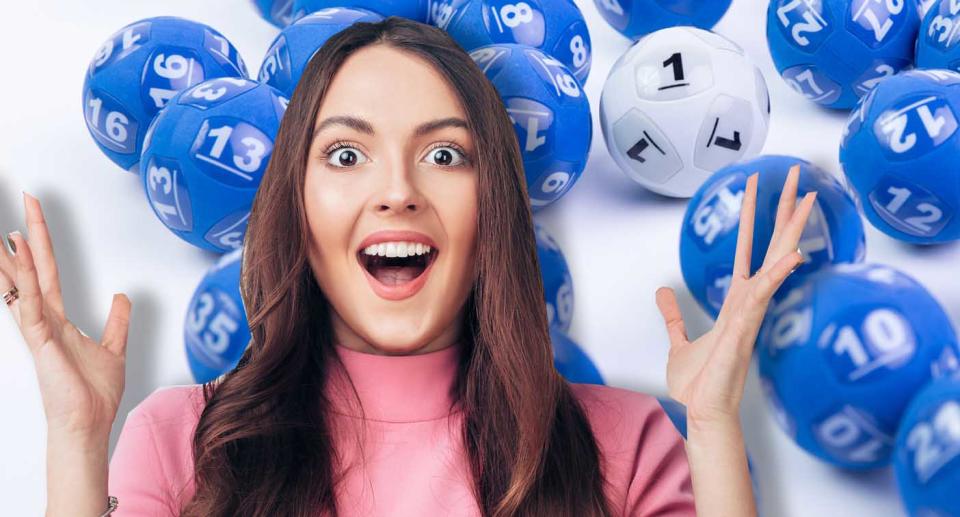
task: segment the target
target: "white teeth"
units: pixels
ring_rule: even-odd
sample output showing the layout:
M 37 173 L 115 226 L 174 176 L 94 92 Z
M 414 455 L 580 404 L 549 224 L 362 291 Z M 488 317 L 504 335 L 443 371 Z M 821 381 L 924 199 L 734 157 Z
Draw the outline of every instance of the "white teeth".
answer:
M 367 255 L 391 257 L 403 257 L 428 254 L 431 250 L 431 247 L 422 243 L 416 242 L 387 242 L 372 245 L 365 248 L 362 252 Z

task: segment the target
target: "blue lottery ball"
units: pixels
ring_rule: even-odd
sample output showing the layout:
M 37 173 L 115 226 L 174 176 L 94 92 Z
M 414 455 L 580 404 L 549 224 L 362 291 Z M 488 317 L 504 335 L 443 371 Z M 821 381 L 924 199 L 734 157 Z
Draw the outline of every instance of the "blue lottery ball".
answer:
M 798 200 L 808 192 L 817 191 L 817 199 L 800 240 L 800 248 L 806 262 L 797 269 L 796 274 L 810 273 L 828 264 L 863 261 L 865 253 L 865 237 L 863 224 L 854 201 L 844 186 L 831 174 L 804 160 L 790 156 L 767 155 L 721 168 L 702 185 L 687 206 L 680 237 L 680 260 L 683 277 L 689 290 L 704 310 L 716 319 L 722 306 L 731 278 L 739 229 L 740 208 L 748 176 L 758 171 L 757 202 L 751 260 L 751 272 L 756 272 L 762 264 L 772 237 L 780 194 L 790 168 L 799 164 Z
M 275 88 L 287 96 L 291 97 L 300 78 L 310 59 L 316 52 L 330 37 L 358 21 L 376 22 L 383 19 L 380 15 L 364 9 L 352 8 L 330 8 L 302 17 L 282 30 L 272 43 L 263 60 L 258 75 L 259 81 Z
M 611 26 L 626 36 L 635 40 L 647 34 L 664 28 L 676 26 L 693 26 L 704 29 L 710 29 L 719 21 L 729 8 L 732 0 L 593 0 L 599 12 Z
M 894 470 L 902 500 L 910 515 L 921 517 L 947 517 L 960 515 L 960 497 L 957 492 L 960 487 L 960 375 L 934 381 L 916 395 L 906 410 L 896 437 L 894 457 Z
M 513 123 L 522 157 L 532 210 L 537 211 L 557 200 L 572 188 L 585 167 L 593 133 L 590 106 L 585 92 L 567 67 L 554 58 L 532 47 L 518 44 L 494 44 L 473 50 L 470 55 L 496 88 Z
M 656 397 L 659 403 L 671 422 L 685 440 L 687 436 L 687 424 L 686 407 L 681 403 L 669 397 Z
M 272 87 L 248 79 L 218 78 L 201 83 L 178 94 L 159 114 L 149 128 L 141 162 L 141 179 L 153 211 L 164 225 L 180 238 L 200 248 L 222 253 L 241 246 L 252 202 L 272 153 L 274 139 L 287 105 L 287 99 Z
M 293 20 L 293 0 L 251 0 L 262 17 L 269 22 L 279 28 L 283 28 L 290 24 Z
M 786 433 L 807 452 L 835 466 L 858 470 L 885 466 L 890 462 L 894 439 L 902 414 L 913 395 L 929 381 L 953 369 L 957 361 L 957 338 L 950 320 L 936 299 L 918 281 L 888 266 L 860 263 L 839 265 L 789 280 L 770 303 L 758 336 L 759 373 L 766 397 Z
M 430 23 L 443 29 L 467 51 L 490 44 L 503 43 L 524 44 L 538 49 L 562 62 L 583 85 L 589 74 L 592 60 L 590 35 L 581 11 L 572 0 L 524 0 L 516 2 L 509 0 L 442 0 L 431 5 Z
M 603 377 L 587 353 L 574 341 L 562 331 L 554 326 L 550 326 L 550 334 L 553 348 L 555 369 L 570 383 L 594 384 L 604 384 Z
M 960 39 L 957 27 L 960 22 L 960 4 L 955 0 L 937 0 L 928 7 L 930 15 L 923 17 L 916 43 L 915 65 L 919 68 L 960 70 L 960 47 L 957 43 Z
M 930 244 L 960 239 L 960 220 L 955 217 L 960 209 L 960 169 L 956 157 L 960 151 L 960 134 L 957 130 L 960 114 L 960 74 L 945 70 L 911 70 L 899 74 L 880 83 L 857 107 L 848 118 L 840 148 L 839 157 L 848 183 L 856 193 L 865 216 L 875 227 L 894 238 L 918 244 Z
M 938 0 L 916 0 L 918 15 L 922 21 L 928 11 L 929 12 L 931 8 Z
M 535 229 L 538 258 L 542 277 L 549 324 L 556 327 L 565 332 L 569 330 L 572 319 L 574 305 L 573 284 L 568 265 L 561 249 L 555 240 L 543 226 L 535 223 Z
M 429 0 L 293 0 L 293 19 L 296 20 L 309 14 L 334 8 L 357 8 L 372 11 L 384 17 L 395 16 L 406 18 L 423 23 L 427 21 Z
M 774 63 L 779 73 L 792 88 L 812 101 L 829 108 L 850 109 L 858 100 L 883 79 L 911 65 L 920 21 L 915 1 L 893 0 L 884 1 L 866 0 L 826 0 L 815 2 L 792 0 L 770 0 L 767 13 L 767 40 Z
M 242 247 L 221 256 L 217 262 L 208 270 L 195 290 L 185 317 L 184 338 L 188 365 L 197 384 L 207 382 L 233 369 L 246 349 L 251 338 L 245 309 L 239 288 L 242 257 Z
M 152 119 L 177 93 L 204 80 L 219 77 L 247 77 L 246 66 L 233 45 L 221 34 L 207 25 L 176 17 L 157 17 L 140 20 L 123 27 L 103 43 L 90 63 L 84 78 L 82 98 L 86 125 L 97 146 L 115 163 L 129 172 L 137 172 L 145 133 Z

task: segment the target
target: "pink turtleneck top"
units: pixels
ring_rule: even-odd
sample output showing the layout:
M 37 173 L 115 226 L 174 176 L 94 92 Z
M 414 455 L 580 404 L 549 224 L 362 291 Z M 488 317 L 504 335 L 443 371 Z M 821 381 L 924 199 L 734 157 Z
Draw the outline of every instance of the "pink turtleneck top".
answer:
M 471 492 L 469 468 L 459 431 L 463 418 L 452 396 L 461 346 L 457 345 L 425 354 L 390 356 L 363 353 L 339 345 L 334 346 L 357 390 L 364 413 L 362 418 L 353 405 L 336 402 L 344 397 L 334 397 L 334 445 L 350 466 L 338 489 L 338 507 L 344 516 L 473 516 L 482 514 Z M 690 474 L 683 441 L 655 398 L 645 394 L 603 385 L 571 384 L 574 395 L 582 402 L 601 451 L 607 485 L 606 494 L 617 516 L 695 516 Z M 179 506 L 193 496 L 191 439 L 204 404 L 201 384 L 158 388 L 128 413 L 109 465 L 109 493 L 120 500 L 114 516 L 177 516 Z M 332 374 L 326 388 L 338 390 L 347 385 L 340 376 Z M 358 439 L 362 435 L 364 456 L 359 455 Z

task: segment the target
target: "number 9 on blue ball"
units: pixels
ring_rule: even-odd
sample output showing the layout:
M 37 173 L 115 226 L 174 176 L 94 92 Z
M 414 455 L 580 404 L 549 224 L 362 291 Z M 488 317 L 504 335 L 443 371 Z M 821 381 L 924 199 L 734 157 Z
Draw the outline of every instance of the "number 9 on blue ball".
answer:
M 556 59 L 535 48 L 518 44 L 496 44 L 480 47 L 469 54 L 497 90 L 513 123 L 522 157 L 529 198 L 533 210 L 537 211 L 557 201 L 573 187 L 585 167 L 593 133 L 590 105 L 580 84 L 566 66 Z

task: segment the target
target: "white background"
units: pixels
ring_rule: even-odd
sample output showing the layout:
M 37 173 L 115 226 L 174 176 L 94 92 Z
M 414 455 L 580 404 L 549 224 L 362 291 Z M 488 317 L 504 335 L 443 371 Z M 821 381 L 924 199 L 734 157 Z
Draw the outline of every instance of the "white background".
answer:
M 0 231 L 24 230 L 21 188 L 40 198 L 52 231 L 69 318 L 98 339 L 114 292 L 126 292 L 133 302 L 125 394 L 112 435 L 111 450 L 127 412 L 158 386 L 193 383 L 186 363 L 182 335 L 184 315 L 195 285 L 218 256 L 189 246 L 163 227 L 149 208 L 137 178 L 114 165 L 98 150 L 83 123 L 81 89 L 86 67 L 103 40 L 125 24 L 149 16 L 176 15 L 207 23 L 220 31 L 236 45 L 254 75 L 277 30 L 259 17 L 248 0 L 150 2 L 146 1 L 5 1 L 0 21 Z M 664 395 L 667 340 L 654 300 L 654 289 L 665 284 L 677 289 L 692 338 L 707 330 L 711 322 L 687 294 L 679 269 L 678 236 L 686 201 L 658 197 L 631 182 L 616 168 L 603 143 L 597 111 L 602 84 L 613 62 L 631 43 L 604 22 L 591 0 L 576 0 L 586 18 L 594 46 L 593 68 L 585 87 L 593 110 L 595 133 L 587 170 L 567 196 L 536 216 L 558 240 L 571 267 L 576 301 L 570 334 L 587 349 L 611 385 Z M 762 513 L 768 516 L 903 516 L 890 469 L 863 475 L 847 474 L 814 460 L 794 445 L 774 423 L 752 371 L 742 407 L 746 438 L 759 480 Z M 45 509 L 45 422 L 33 362 L 11 316 L 0 316 L 0 380 L 3 420 L 0 436 L 0 514 L 40 515 Z M 740 44 L 766 75 L 772 99 L 771 127 L 764 152 L 802 156 L 839 176 L 838 143 L 845 114 L 819 109 L 788 88 L 775 72 L 765 41 L 765 0 L 737 0 L 715 30 Z M 956 244 L 920 250 L 892 240 L 868 225 L 868 260 L 895 265 L 924 283 L 956 322 L 960 317 L 960 293 L 948 268 L 960 259 Z

